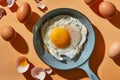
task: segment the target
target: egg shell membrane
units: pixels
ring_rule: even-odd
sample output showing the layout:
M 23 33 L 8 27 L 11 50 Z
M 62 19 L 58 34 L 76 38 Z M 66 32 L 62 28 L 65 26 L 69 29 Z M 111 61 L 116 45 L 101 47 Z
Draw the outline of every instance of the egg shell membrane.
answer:
M 19 66 L 17 67 L 17 71 L 20 73 L 25 73 L 27 70 L 28 72 L 28 70 L 30 66 L 30 64 L 27 64 L 27 65 L 23 67 L 24 66 Z

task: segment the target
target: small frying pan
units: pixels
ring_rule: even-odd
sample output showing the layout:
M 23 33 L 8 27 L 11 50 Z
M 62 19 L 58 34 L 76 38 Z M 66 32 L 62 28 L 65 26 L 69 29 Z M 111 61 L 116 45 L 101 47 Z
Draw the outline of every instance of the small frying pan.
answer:
M 36 51 L 37 54 L 42 61 L 48 65 L 54 68 L 61 70 L 67 70 L 75 68 L 79 68 L 85 70 L 88 75 L 90 79 L 91 80 L 99 80 L 97 76 L 93 73 L 89 67 L 89 59 L 91 55 L 94 48 L 95 42 L 95 36 L 93 28 L 90 22 L 87 17 L 78 11 L 72 9 L 66 8 L 58 8 L 60 9 L 56 9 L 51 11 L 47 13 L 41 18 L 38 21 L 35 25 L 33 31 L 33 41 L 34 47 Z M 67 15 L 77 18 L 81 23 L 85 25 L 88 31 L 87 40 L 84 46 L 84 48 L 77 57 L 74 58 L 76 59 L 71 60 L 65 57 L 65 63 L 63 60 L 63 62 L 56 59 L 49 53 L 44 49 L 43 44 L 42 38 L 41 35 L 41 28 L 42 24 L 43 24 L 47 21 L 58 15 Z

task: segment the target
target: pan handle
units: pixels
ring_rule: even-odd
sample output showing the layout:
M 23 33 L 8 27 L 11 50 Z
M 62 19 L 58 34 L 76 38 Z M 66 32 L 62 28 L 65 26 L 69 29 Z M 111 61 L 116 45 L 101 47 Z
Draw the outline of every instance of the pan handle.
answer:
M 92 71 L 89 66 L 89 62 L 88 64 L 89 60 L 88 60 L 80 66 L 77 68 L 83 69 L 88 75 L 90 79 L 91 80 L 99 80 L 99 79 Z

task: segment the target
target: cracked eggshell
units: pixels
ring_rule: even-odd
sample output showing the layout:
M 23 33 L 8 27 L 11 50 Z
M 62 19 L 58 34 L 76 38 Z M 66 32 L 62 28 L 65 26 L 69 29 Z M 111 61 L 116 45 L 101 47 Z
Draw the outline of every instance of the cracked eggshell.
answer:
M 43 68 L 39 67 L 35 67 L 31 69 L 31 74 L 33 78 L 40 80 L 44 80 L 46 75 L 45 70 L 44 72 Z
M 17 58 L 16 65 L 17 70 L 19 73 L 23 73 L 27 72 L 30 66 L 30 65 L 27 58 L 23 56 L 21 56 Z

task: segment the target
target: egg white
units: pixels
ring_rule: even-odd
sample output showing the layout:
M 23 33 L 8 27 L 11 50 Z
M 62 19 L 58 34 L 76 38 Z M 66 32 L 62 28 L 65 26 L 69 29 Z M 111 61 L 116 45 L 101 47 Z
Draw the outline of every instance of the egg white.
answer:
M 59 15 L 61 16 L 56 16 L 56 17 L 48 21 L 44 24 L 42 25 L 41 30 L 43 40 L 44 44 L 44 45 L 47 49 L 55 58 L 59 60 L 63 60 L 64 59 L 60 56 L 63 55 L 67 56 L 71 59 L 73 59 L 76 55 L 80 54 L 80 52 L 82 49 L 84 43 L 85 43 L 87 36 L 87 28 L 77 19 L 67 15 Z M 71 43 L 68 47 L 63 49 L 59 48 L 58 48 L 52 43 L 50 39 L 50 35 L 53 29 L 57 27 L 66 28 L 68 31 L 70 35 L 71 39 Z

